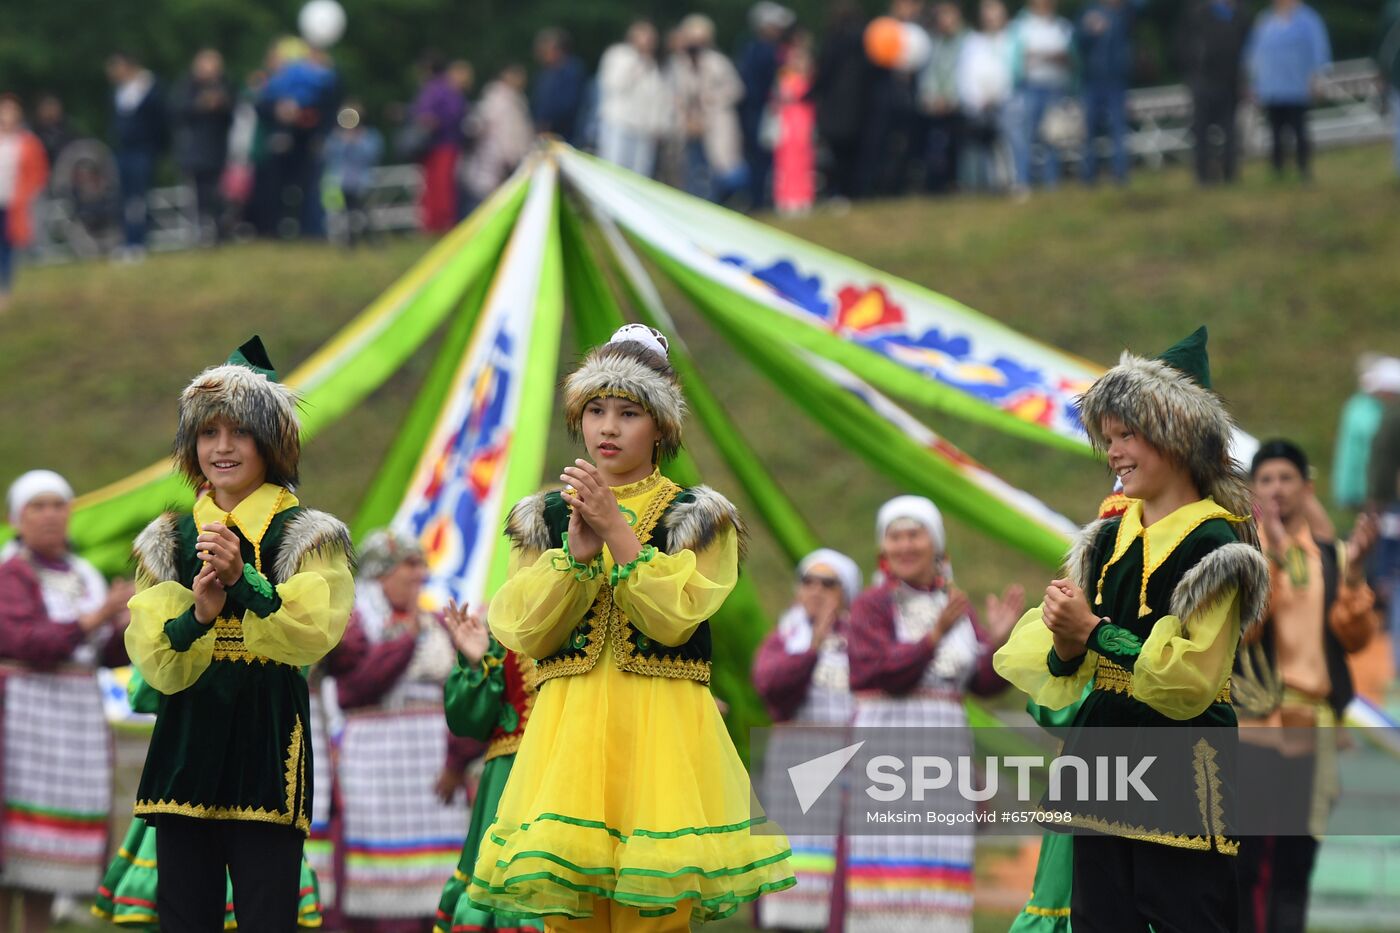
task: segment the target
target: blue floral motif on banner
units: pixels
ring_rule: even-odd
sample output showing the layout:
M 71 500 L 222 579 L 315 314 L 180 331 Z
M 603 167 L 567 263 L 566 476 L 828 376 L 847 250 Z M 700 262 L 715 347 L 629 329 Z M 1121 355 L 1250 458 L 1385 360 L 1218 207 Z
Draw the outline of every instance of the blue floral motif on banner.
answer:
M 741 255 L 724 255 L 723 261 L 748 273 L 846 339 L 873 350 L 905 366 L 1036 423 L 1050 425 L 1059 419 L 1078 427 L 1078 417 L 1064 386 L 1051 386 L 1044 371 L 1003 355 L 979 360 L 972 336 L 946 334 L 936 327 L 915 333 L 901 308 L 893 302 L 883 285 L 826 284 L 818 274 L 805 274 L 792 260 L 783 258 L 762 266 Z
M 489 355 L 478 370 L 470 374 L 466 384 L 472 387 L 472 398 L 461 424 L 448 437 L 434 463 L 432 476 L 408 522 L 408 530 L 422 542 L 431 568 L 428 588 L 437 595 L 461 599 L 458 587 L 464 584 L 469 561 L 483 535 L 496 530 L 483 528 L 483 504 L 490 493 L 509 437 L 509 426 L 504 423 L 507 399 L 515 365 L 510 336 L 502 328 L 496 335 Z

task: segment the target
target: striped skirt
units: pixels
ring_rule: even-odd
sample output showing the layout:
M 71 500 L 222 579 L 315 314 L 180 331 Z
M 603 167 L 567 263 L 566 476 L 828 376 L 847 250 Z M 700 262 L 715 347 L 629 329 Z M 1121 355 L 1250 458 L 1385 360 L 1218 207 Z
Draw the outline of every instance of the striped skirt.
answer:
M 862 835 L 854 825 L 854 816 L 847 814 L 849 855 L 845 931 L 851 933 L 970 933 L 972 927 L 974 839 L 971 835 L 952 835 L 937 827 L 922 826 L 909 835 Z M 854 720 L 857 731 L 863 727 L 907 729 L 907 759 L 916 754 L 948 757 L 971 754 L 962 698 L 953 692 L 920 690 L 901 698 L 859 695 Z M 925 795 L 927 809 L 948 812 L 970 807 L 953 786 Z M 865 760 L 858 755 L 856 774 L 865 773 Z
M 348 916 L 374 918 L 434 918 L 444 881 L 452 876 L 467 831 L 468 813 L 462 794 L 451 805 L 443 805 L 435 794 L 435 781 L 445 765 L 447 729 L 441 705 L 398 712 L 348 712 L 337 767 L 344 812 L 344 887 L 339 893 L 339 909 Z
M 44 892 L 88 896 L 97 887 L 106 863 L 111 798 L 113 745 L 95 672 L 78 670 L 42 674 L 10 669 L 3 676 L 4 703 L 3 770 L 4 774 L 3 865 L 0 869 L 0 885 Z
M 827 832 L 806 835 L 789 833 L 789 842 L 792 853 L 789 863 L 796 879 L 796 886 L 766 895 L 757 902 L 759 926 L 765 929 L 826 929 L 829 923 L 836 885 L 845 873 L 838 864 L 841 815 L 837 809 L 831 812 Z M 763 775 L 765 794 L 777 799 L 789 792 L 787 768 L 830 752 L 841 745 L 852 713 L 852 699 L 850 693 L 813 686 L 793 722 L 775 726 L 770 735 Z M 809 823 L 826 814 L 819 810 L 806 815 Z
M 333 764 L 325 714 L 321 697 L 313 690 L 310 696 L 310 734 L 313 768 L 313 798 L 310 832 L 304 848 L 305 858 L 319 879 L 321 902 L 329 908 L 336 906 L 335 863 L 334 841 L 331 830 L 331 811 L 334 794 L 333 779 Z

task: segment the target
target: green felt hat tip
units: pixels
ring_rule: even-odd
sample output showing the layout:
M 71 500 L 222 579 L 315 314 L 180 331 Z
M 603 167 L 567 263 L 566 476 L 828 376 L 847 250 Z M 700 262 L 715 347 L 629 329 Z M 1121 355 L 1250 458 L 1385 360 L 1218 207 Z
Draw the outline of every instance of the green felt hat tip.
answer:
M 278 381 L 278 376 L 259 335 L 254 335 L 231 354 L 227 360 L 227 364 L 243 366 L 261 374 L 271 381 Z
M 1208 334 L 1206 326 L 1202 325 L 1193 332 L 1156 357 L 1186 375 L 1203 388 L 1212 389 L 1209 359 L 1207 348 Z

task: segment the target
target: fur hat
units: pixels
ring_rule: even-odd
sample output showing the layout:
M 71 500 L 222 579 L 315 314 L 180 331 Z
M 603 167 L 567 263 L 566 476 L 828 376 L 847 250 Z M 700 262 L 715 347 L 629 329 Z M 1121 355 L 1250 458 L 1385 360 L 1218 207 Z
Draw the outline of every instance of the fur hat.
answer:
M 1252 496 L 1240 468 L 1229 454 L 1234 424 L 1219 397 L 1210 389 L 1209 362 L 1206 352 L 1207 331 L 1204 326 L 1154 360 L 1124 352 L 1118 365 L 1103 374 L 1078 401 L 1082 422 L 1095 448 L 1102 454 L 1109 445 L 1101 424 L 1106 416 L 1114 416 L 1136 431 L 1166 457 L 1188 470 L 1198 491 L 1237 516 L 1251 516 Z
M 206 481 L 198 458 L 197 443 L 199 432 L 212 421 L 221 416 L 251 431 L 265 464 L 268 482 L 287 487 L 294 487 L 298 481 L 300 449 L 300 427 L 297 415 L 297 398 L 289 388 L 277 381 L 277 375 L 259 337 L 254 336 L 230 355 L 228 363 L 207 369 L 196 377 L 182 393 L 179 408 L 179 423 L 173 447 L 173 456 L 185 477 L 197 488 Z
M 624 398 L 641 405 L 655 419 L 660 435 L 658 453 L 660 459 L 670 459 L 680 451 L 686 406 L 676 374 L 669 361 L 668 344 L 664 336 L 650 328 L 632 324 L 618 330 L 609 342 L 591 351 L 577 370 L 564 381 L 566 425 L 575 440 L 582 441 L 582 424 L 584 409 L 591 400 L 603 397 Z

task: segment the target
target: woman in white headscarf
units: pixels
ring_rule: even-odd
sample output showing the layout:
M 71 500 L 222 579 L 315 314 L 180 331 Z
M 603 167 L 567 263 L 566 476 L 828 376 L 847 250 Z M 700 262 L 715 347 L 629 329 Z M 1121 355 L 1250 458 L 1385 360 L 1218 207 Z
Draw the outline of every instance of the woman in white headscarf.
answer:
M 846 643 L 846 633 L 850 608 L 862 585 L 861 571 L 852 559 L 837 551 L 824 548 L 807 555 L 799 565 L 795 600 L 759 649 L 753 665 L 753 682 L 775 722 L 791 721 L 822 724 L 846 724 L 851 711 Z
M 775 723 L 846 728 L 852 715 L 847 643 L 850 606 L 862 588 L 862 575 L 854 560 L 839 552 L 825 548 L 814 551 L 800 562 L 794 602 L 758 650 L 752 669 L 753 682 Z M 759 925 L 765 929 L 826 929 L 830 922 L 833 891 L 839 886 L 844 850 L 837 813 L 828 832 L 817 835 L 789 835 L 797 886 L 768 895 L 759 902 Z M 786 770 L 772 763 L 796 764 L 829 750 L 829 730 L 775 728 L 768 746 L 766 775 L 779 782 L 787 780 Z
M 4 857 L 0 872 L 0 915 L 8 920 L 17 895 L 23 899 L 23 932 L 48 930 L 53 895 L 91 896 L 105 868 L 111 792 L 111 742 L 95 668 L 127 663 L 122 633 L 128 619 L 126 604 L 133 591 L 128 581 L 117 580 L 110 586 L 93 566 L 69 550 L 68 523 L 73 492 L 67 481 L 53 471 L 35 470 L 20 476 L 10 488 L 7 500 L 10 521 L 18 536 L 0 552 L 0 667 L 4 693 L 4 815 L 0 828 Z
M 882 506 L 876 523 L 885 580 L 861 594 L 852 606 L 849 640 L 850 680 L 855 696 L 854 727 L 919 728 L 918 754 L 954 758 L 972 753 L 964 705 L 966 694 L 989 695 L 1007 686 L 991 667 L 992 653 L 1005 642 L 1025 602 L 1020 586 L 1010 587 L 1002 597 L 988 596 L 986 630 L 974 624 L 968 597 L 952 585 L 942 516 L 930 499 L 901 495 Z M 917 835 L 852 835 L 845 893 L 846 933 L 877 930 L 883 933 L 972 930 L 973 838 L 925 831 Z M 928 810 L 955 811 L 971 806 L 950 787 L 924 797 Z

